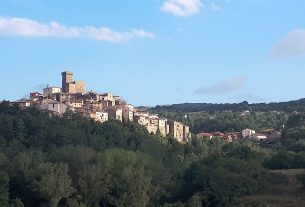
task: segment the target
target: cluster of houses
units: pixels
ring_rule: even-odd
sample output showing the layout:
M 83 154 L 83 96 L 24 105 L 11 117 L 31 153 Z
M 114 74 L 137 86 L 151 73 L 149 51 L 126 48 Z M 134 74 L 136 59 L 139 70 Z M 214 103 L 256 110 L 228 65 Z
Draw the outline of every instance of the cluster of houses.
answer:
M 133 105 L 127 103 L 119 96 L 115 96 L 110 93 L 99 93 L 91 91 L 87 92 L 86 89 L 86 83 L 82 81 L 74 81 L 72 72 L 66 71 L 62 73 L 62 87 L 47 87 L 43 89 L 43 93 L 36 92 L 30 93 L 30 98 L 13 102 L 23 108 L 32 106 L 49 111 L 58 115 L 61 115 L 69 111 L 77 112 L 93 119 L 98 122 L 104 123 L 111 119 L 118 120 L 122 122 L 135 122 L 144 126 L 147 128 L 148 132 L 154 134 L 159 133 L 163 136 L 170 135 L 180 142 L 186 142 L 190 139 L 191 135 L 189 127 L 182 123 L 174 121 L 170 121 L 165 118 L 161 118 L 155 114 L 150 114 L 146 109 L 134 107 Z
M 281 132 L 279 131 L 274 131 L 273 129 L 269 129 L 259 132 L 254 131 L 256 130 L 250 129 L 245 129 L 241 131 L 243 132 L 232 132 L 228 133 L 218 132 L 205 132 L 197 134 L 197 138 L 213 139 L 214 138 L 219 137 L 224 139 L 230 142 L 241 139 L 247 139 L 256 141 L 265 140 L 273 140 L 281 138 Z

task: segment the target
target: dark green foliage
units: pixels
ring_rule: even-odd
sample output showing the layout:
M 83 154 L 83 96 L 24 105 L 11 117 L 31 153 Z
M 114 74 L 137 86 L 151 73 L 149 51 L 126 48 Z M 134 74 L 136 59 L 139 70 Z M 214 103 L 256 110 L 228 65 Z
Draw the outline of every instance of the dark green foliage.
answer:
M 223 104 L 201 103 L 193 103 L 175 104 L 167 106 L 158 106 L 154 109 L 159 112 L 161 112 L 159 111 L 180 112 L 184 113 L 187 112 L 212 111 L 212 112 L 217 111 L 241 111 L 245 110 L 254 111 L 266 111 L 264 112 L 273 111 L 284 111 L 286 112 L 301 111 L 305 112 L 305 99 L 301 99 L 299 100 L 286 102 L 274 103 L 264 104 L 266 103 L 259 103 L 249 104 L 249 103 L 245 101 L 237 104 L 236 103 L 232 104 Z
M 2 207 L 8 206 L 9 194 L 8 188 L 9 180 L 9 176 L 5 173 L 1 171 L 0 172 L 0 206 L 4 206 Z
M 301 152 L 297 153 L 283 150 L 276 153 L 269 158 L 265 160 L 264 165 L 266 167 L 270 169 L 290 169 L 305 168 L 305 152 Z
M 15 106 L 11 106 L 9 102 L 1 102 L 0 110 L 0 206 L 29 207 L 49 206 L 72 207 L 132 207 L 145 206 L 152 207 L 157 206 L 180 207 L 209 206 L 235 206 L 239 198 L 256 192 L 262 184 L 266 174 L 262 164 L 270 168 L 280 168 L 305 167 L 305 155 L 300 144 L 297 152 L 276 151 L 263 148 L 251 142 L 239 142 L 229 143 L 219 139 L 208 140 L 200 139 L 194 139 L 185 144 L 178 143 L 171 137 L 164 137 L 149 134 L 144 127 L 134 123 L 123 123 L 115 121 L 110 121 L 103 124 L 97 123 L 78 114 L 68 113 L 61 117 L 55 117 L 33 108 L 22 110 Z M 278 125 L 285 120 L 285 116 L 278 116 L 267 113 L 263 115 L 250 114 L 250 118 L 245 118 L 241 121 L 234 115 L 226 115 L 222 114 L 223 118 L 213 124 L 205 126 L 217 129 L 233 129 L 244 126 L 242 122 L 260 125 L 267 123 L 271 125 Z M 301 143 L 303 136 L 293 131 L 293 127 L 300 131 L 303 125 L 299 123 L 302 118 L 290 121 L 292 127 L 286 129 L 281 143 L 291 143 L 290 147 L 297 146 L 292 144 Z M 186 117 L 186 122 L 190 122 L 196 127 L 195 122 Z M 230 123 L 229 119 L 236 120 L 235 124 Z M 183 112 L 178 112 L 179 117 L 183 117 Z M 247 108 L 247 104 L 243 103 L 243 107 Z M 264 120 L 261 124 L 259 120 Z
M 264 171 L 261 165 L 255 161 L 244 161 L 233 158 L 221 158 L 214 156 L 199 161 L 192 164 L 185 174 L 183 191 L 183 195 L 187 198 L 192 198 L 187 202 L 196 203 L 197 206 L 219 206 L 224 206 L 235 201 L 233 200 L 239 197 L 248 195 L 257 191 L 264 176 Z
M 66 164 L 62 164 L 44 163 L 39 166 L 39 170 L 41 171 L 41 176 L 36 180 L 34 184 L 37 191 L 41 196 L 42 198 L 46 199 L 50 206 L 53 207 L 57 207 L 62 198 L 68 198 L 75 190 L 71 185 L 71 180 L 68 174 L 68 165 Z

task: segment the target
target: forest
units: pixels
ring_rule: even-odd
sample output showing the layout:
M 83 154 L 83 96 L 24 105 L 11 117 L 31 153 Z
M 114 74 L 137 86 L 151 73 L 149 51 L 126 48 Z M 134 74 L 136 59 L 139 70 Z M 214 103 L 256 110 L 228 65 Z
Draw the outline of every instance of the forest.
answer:
M 76 113 L 68 112 L 62 117 L 58 117 L 43 111 L 33 108 L 21 109 L 4 100 L 0 105 L 0 206 L 7 207 L 138 207 L 195 207 L 205 206 L 210 207 L 235 206 L 245 207 L 268 206 L 258 201 L 254 202 L 244 202 L 243 198 L 257 193 L 269 182 L 272 175 L 269 170 L 278 169 L 305 168 L 305 114 L 288 114 L 282 119 L 287 127 L 282 134 L 282 138 L 271 143 L 255 143 L 245 140 L 236 141 L 231 143 L 220 139 L 207 140 L 194 138 L 186 144 L 177 143 L 172 137 L 165 137 L 149 134 L 144 127 L 134 123 L 123 123 L 116 121 L 109 121 L 103 124 L 95 122 Z
M 187 103 L 168 105 L 158 105 L 153 109 L 159 112 L 168 111 L 182 112 L 184 113 L 189 112 L 212 111 L 212 112 L 217 111 L 241 111 L 245 110 L 254 111 L 262 111 L 266 112 L 275 111 L 282 111 L 287 112 L 300 111 L 305 112 L 305 98 L 297 100 L 284 102 L 259 103 L 253 103 L 251 104 L 246 101 L 239 103 L 225 103 L 221 104 L 207 103 Z

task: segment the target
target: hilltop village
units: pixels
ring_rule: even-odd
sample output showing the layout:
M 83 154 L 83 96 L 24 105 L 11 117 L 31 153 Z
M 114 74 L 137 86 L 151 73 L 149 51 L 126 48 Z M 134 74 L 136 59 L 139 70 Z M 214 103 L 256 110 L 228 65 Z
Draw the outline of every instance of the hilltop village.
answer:
M 29 99 L 24 99 L 13 102 L 22 108 L 27 107 L 36 107 L 42 110 L 46 110 L 60 116 L 69 111 L 79 113 L 98 122 L 104 123 L 111 119 L 123 122 L 135 122 L 146 127 L 149 133 L 155 134 L 159 133 L 163 136 L 171 135 L 173 137 L 179 142 L 187 142 L 191 137 L 189 127 L 182 123 L 159 117 L 157 114 L 150 114 L 146 109 L 138 108 L 124 101 L 120 96 L 116 96 L 111 93 L 99 93 L 86 90 L 86 82 L 74 80 L 74 76 L 73 72 L 66 71 L 62 73 L 62 87 L 51 86 L 53 87 L 48 86 L 43 89 L 43 93 L 35 92 L 30 93 Z

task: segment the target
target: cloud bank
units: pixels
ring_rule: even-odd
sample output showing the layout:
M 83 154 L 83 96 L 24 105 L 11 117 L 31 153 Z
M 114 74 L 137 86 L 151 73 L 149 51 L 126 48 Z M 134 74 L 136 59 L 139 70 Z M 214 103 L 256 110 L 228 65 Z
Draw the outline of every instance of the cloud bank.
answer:
M 202 95 L 203 94 L 210 94 L 217 95 L 228 94 L 232 92 L 242 88 L 244 85 L 246 81 L 246 78 L 244 77 L 237 77 L 229 79 L 228 79 L 215 84 L 216 85 L 208 86 L 204 86 L 196 90 L 195 93 L 196 94 Z
M 275 57 L 282 58 L 288 58 L 295 57 L 303 55 L 305 55 L 305 29 L 294 29 L 296 30 L 290 32 L 286 37 L 277 44 L 273 50 L 273 54 Z
M 145 30 L 139 30 L 133 29 L 129 31 L 125 32 L 116 32 L 109 28 L 105 27 L 99 27 L 99 28 L 92 26 L 74 27 L 62 25 L 56 22 L 44 23 L 38 22 L 34 20 L 27 19 L 21 18 L 12 18 L 0 17 L 0 35 L 12 35 L 16 36 L 39 37 L 46 37 L 69 38 L 85 38 L 117 43 L 126 42 L 136 38 L 153 38 L 155 37 L 154 33 L 143 31 Z
M 200 7 L 203 5 L 200 0 L 165 0 L 161 8 L 164 12 L 167 12 L 172 14 L 175 16 L 189 16 L 196 13 L 200 11 Z

